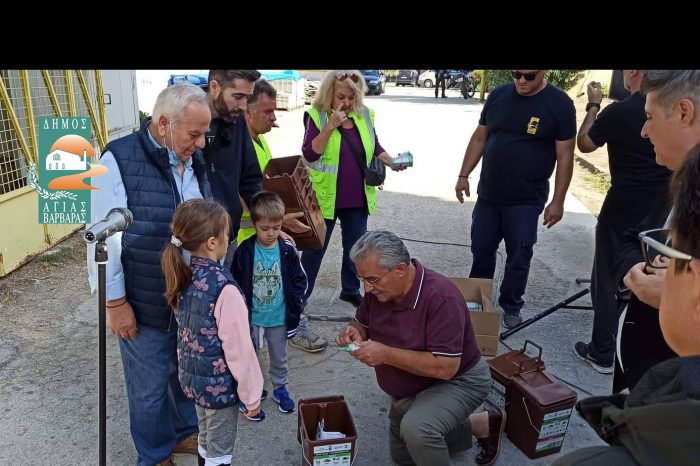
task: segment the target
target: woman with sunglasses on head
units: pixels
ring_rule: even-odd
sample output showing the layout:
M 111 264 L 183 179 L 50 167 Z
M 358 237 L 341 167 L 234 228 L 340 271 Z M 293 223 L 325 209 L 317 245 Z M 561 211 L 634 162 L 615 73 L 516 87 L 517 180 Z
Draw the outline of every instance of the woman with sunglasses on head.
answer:
M 374 127 L 374 112 L 363 104 L 367 86 L 359 70 L 330 70 L 322 81 L 311 107 L 304 114 L 305 133 L 302 148 L 302 154 L 309 169 L 315 192 L 326 223 L 326 235 L 323 249 L 303 251 L 301 262 L 308 278 L 307 301 L 313 290 L 317 275 L 337 219 L 341 221 L 343 250 L 340 299 L 350 303 L 357 307 L 361 300 L 360 285 L 355 268 L 349 258 L 349 249 L 367 230 L 368 215 L 374 212 L 376 205 L 376 188 L 365 183 L 365 168 L 375 156 L 386 166 L 393 168 L 391 157 L 380 145 Z

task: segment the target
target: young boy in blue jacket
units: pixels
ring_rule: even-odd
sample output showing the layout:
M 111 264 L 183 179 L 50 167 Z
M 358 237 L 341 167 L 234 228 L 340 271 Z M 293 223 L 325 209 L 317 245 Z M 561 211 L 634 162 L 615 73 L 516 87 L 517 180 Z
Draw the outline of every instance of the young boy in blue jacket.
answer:
M 293 338 L 297 331 L 307 286 L 307 277 L 301 265 L 299 254 L 292 244 L 279 238 L 285 207 L 279 196 L 273 192 L 261 191 L 253 197 L 250 211 L 256 234 L 241 243 L 235 253 L 231 267 L 232 274 L 244 293 L 249 309 L 252 339 L 257 350 L 263 347 L 263 337 L 267 341 L 270 363 L 270 376 L 273 386 L 273 398 L 279 405 L 279 410 L 284 413 L 294 412 L 295 405 L 286 388 L 289 381 L 289 371 L 287 355 L 287 340 Z M 241 403 L 240 412 L 245 411 L 245 406 Z M 254 421 L 261 419 L 247 418 Z

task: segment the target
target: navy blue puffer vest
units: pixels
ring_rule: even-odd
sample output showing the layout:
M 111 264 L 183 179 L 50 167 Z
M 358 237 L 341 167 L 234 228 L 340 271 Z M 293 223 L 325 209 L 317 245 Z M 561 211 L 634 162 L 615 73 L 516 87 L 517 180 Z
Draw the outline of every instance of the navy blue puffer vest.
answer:
M 142 124 L 140 131 L 111 142 L 104 148 L 113 154 L 119 169 L 127 197 L 127 207 L 133 214 L 133 224 L 122 234 L 122 252 L 121 259 L 124 271 L 126 296 L 133 309 L 138 323 L 152 327 L 168 329 L 172 321 L 172 309 L 168 306 L 164 297 L 165 281 L 160 262 L 161 251 L 170 240 L 171 235 L 169 226 L 177 206 L 181 201 L 169 161 L 167 149 L 154 147 L 147 134 L 151 119 L 147 118 Z M 193 156 L 192 166 L 198 181 L 201 194 L 205 198 L 211 198 L 211 191 L 207 179 L 202 155 L 198 149 Z
M 219 295 L 227 284 L 237 285 L 229 270 L 221 266 L 218 262 L 205 258 L 193 256 L 191 260 L 192 282 L 181 294 L 179 307 L 177 311 L 178 331 L 178 374 L 182 389 L 186 396 L 202 407 L 213 409 L 220 409 L 231 406 L 236 402 L 237 384 L 227 365 L 222 346 L 218 334 L 218 328 L 214 312 Z

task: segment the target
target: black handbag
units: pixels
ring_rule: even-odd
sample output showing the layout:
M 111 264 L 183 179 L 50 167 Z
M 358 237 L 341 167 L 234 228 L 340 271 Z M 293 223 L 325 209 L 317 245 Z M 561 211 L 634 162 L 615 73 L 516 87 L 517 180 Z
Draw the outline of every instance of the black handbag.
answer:
M 368 165 L 365 164 L 365 157 L 360 154 L 349 140 L 348 144 L 355 159 L 364 174 L 366 184 L 370 186 L 380 187 L 380 190 L 386 178 L 386 167 L 374 154 Z

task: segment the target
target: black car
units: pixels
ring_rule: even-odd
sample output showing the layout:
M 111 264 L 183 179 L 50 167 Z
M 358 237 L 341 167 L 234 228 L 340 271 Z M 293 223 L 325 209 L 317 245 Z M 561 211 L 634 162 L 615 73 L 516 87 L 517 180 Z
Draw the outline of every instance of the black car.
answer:
M 367 93 L 369 94 L 380 95 L 385 92 L 385 87 L 386 79 L 383 72 L 380 70 L 375 69 L 373 70 L 360 70 L 366 82 L 368 90 Z
M 413 86 L 418 86 L 418 78 L 419 74 L 417 70 L 399 70 L 396 80 L 396 86 L 404 86 L 408 85 Z

